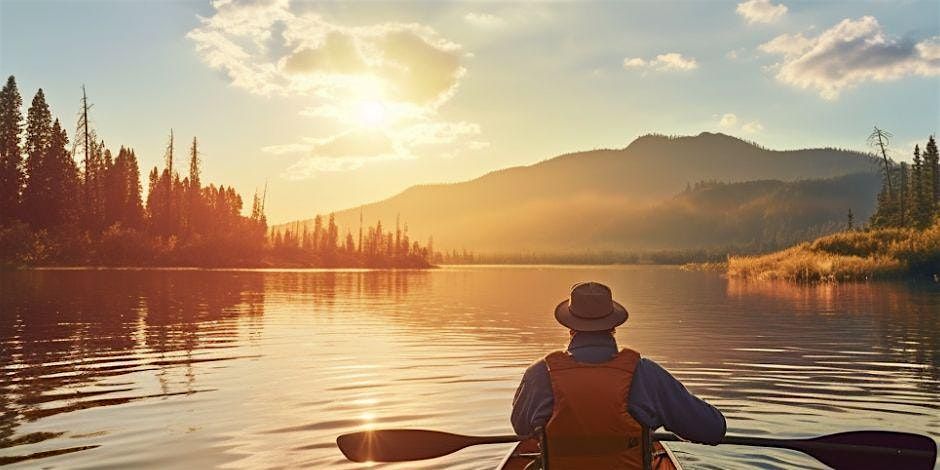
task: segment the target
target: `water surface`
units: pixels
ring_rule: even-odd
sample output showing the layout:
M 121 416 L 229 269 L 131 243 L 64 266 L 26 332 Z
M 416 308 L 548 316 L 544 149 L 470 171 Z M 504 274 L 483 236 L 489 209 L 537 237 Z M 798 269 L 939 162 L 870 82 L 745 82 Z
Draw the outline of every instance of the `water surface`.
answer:
M 618 341 L 661 363 L 696 393 L 719 407 L 728 419 L 730 433 L 795 437 L 858 429 L 888 429 L 924 433 L 940 440 L 940 288 L 886 283 L 816 286 L 726 281 L 717 275 L 660 267 L 567 267 L 452 267 L 427 271 L 37 271 L 0 273 L 0 462 L 15 468 L 366 468 L 345 461 L 333 443 L 337 434 L 370 428 L 411 427 L 481 434 L 511 433 L 508 420 L 512 394 L 527 364 L 566 343 L 567 331 L 555 324 L 551 311 L 573 283 L 589 279 L 609 283 L 632 317 L 617 333 Z M 739 447 L 706 447 L 684 444 L 676 447 L 687 468 L 824 468 L 820 463 L 795 452 Z M 479 446 L 440 459 L 375 468 L 494 468 L 506 446 Z

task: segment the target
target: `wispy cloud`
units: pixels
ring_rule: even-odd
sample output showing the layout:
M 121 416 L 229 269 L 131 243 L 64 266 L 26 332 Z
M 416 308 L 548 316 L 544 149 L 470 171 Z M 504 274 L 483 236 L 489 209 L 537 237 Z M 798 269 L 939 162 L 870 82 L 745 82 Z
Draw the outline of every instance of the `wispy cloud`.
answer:
M 783 17 L 788 11 L 788 7 L 782 4 L 775 5 L 769 0 L 748 0 L 737 5 L 736 12 L 746 20 L 749 24 L 758 23 L 771 23 L 776 21 Z
M 763 126 L 760 122 L 756 121 L 752 121 L 742 125 L 742 130 L 747 133 L 753 134 L 754 133 L 758 133 L 764 130 Z
M 837 99 L 842 91 L 868 81 L 883 82 L 914 75 L 923 76 L 940 76 L 940 35 L 918 41 L 897 39 L 887 35 L 874 17 L 866 16 L 856 20 L 846 19 L 816 36 L 805 36 L 801 33 L 781 35 L 758 47 L 763 52 L 782 56 L 782 62 L 771 67 L 779 81 L 799 88 L 816 90 L 823 99 L 832 100 Z
M 698 62 L 693 58 L 688 58 L 679 53 L 672 52 L 658 55 L 654 58 L 649 60 L 637 57 L 632 58 L 628 57 L 623 60 L 623 67 L 626 69 L 652 69 L 662 71 L 688 71 L 698 68 Z
M 726 113 L 719 115 L 714 115 L 713 117 L 718 119 L 718 126 L 729 131 L 740 130 L 746 133 L 751 134 L 762 132 L 764 129 L 763 125 L 758 120 L 754 120 L 738 125 L 741 121 L 737 115 L 733 113 Z
M 506 25 L 507 21 L 500 16 L 483 12 L 470 12 L 464 15 L 464 20 L 471 25 L 483 28 L 500 28 Z
M 200 19 L 201 24 L 187 34 L 205 64 L 224 72 L 234 86 L 259 95 L 299 96 L 312 98 L 316 104 L 301 113 L 305 116 L 330 120 L 348 130 L 332 136 L 303 138 L 300 142 L 269 146 L 262 150 L 274 154 L 305 153 L 307 159 L 317 158 L 316 164 L 299 162 L 291 168 L 303 170 L 296 174 L 307 175 L 314 170 L 339 171 L 357 168 L 374 161 L 417 158 L 414 147 L 427 144 L 421 140 L 429 126 L 451 129 L 450 142 L 455 143 L 465 134 L 479 134 L 479 127 L 468 133 L 461 123 L 441 122 L 437 110 L 452 97 L 466 71 L 460 61 L 466 54 L 459 45 L 444 38 L 431 28 L 421 24 L 392 22 L 353 26 L 338 24 L 310 11 L 294 12 L 288 0 L 215 0 L 213 15 Z M 365 139 L 360 115 L 363 104 L 380 108 L 385 133 L 382 139 Z M 353 140 L 360 145 L 355 153 L 349 153 Z M 344 158 L 351 160 L 341 164 L 332 160 Z

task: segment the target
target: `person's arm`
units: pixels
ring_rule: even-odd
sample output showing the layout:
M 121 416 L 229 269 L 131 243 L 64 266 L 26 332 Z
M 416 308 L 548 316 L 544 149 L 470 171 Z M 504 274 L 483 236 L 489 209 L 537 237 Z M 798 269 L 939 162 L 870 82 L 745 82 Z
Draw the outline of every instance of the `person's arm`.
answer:
M 544 426 L 551 417 L 553 404 L 553 396 L 547 367 L 543 360 L 534 364 L 527 369 L 520 384 L 517 389 L 513 401 L 513 406 L 511 416 L 511 423 L 516 434 L 522 436 L 532 435 L 537 427 Z
M 629 400 L 629 412 L 638 421 L 652 429 L 662 426 L 684 439 L 694 442 L 714 445 L 720 443 L 726 431 L 726 421 L 721 412 L 711 405 L 695 396 L 667 371 L 652 360 L 643 358 L 637 366 L 631 388 Z

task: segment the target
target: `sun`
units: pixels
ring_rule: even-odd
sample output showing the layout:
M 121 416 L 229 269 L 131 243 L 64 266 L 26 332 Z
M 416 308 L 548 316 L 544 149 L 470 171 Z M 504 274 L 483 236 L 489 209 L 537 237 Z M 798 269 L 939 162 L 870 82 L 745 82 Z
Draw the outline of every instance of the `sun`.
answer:
M 361 125 L 365 127 L 380 127 L 388 121 L 388 111 L 386 105 L 380 101 L 376 100 L 366 100 L 359 103 L 358 110 L 358 119 Z

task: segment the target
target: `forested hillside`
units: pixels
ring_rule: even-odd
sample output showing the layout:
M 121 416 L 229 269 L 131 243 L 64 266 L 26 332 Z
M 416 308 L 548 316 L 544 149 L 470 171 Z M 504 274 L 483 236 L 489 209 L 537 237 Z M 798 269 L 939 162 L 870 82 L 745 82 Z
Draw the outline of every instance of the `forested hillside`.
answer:
M 878 161 L 869 155 L 840 149 L 817 149 L 777 151 L 722 134 L 703 133 L 697 136 L 675 137 L 652 135 L 641 137 L 623 149 L 570 153 L 529 166 L 500 170 L 464 183 L 416 186 L 386 200 L 336 213 L 337 225 L 356 228 L 361 211 L 367 220 L 393 221 L 398 217 L 408 221 L 412 237 L 422 241 L 433 236 L 435 247 L 447 252 L 466 249 L 481 253 L 561 253 L 586 249 L 628 251 L 706 247 L 777 247 L 841 228 L 849 209 L 866 216 L 872 209 L 872 195 L 878 191 Z M 749 185 L 699 185 L 695 191 L 682 192 L 702 181 L 731 184 L 758 181 Z M 303 227 L 312 228 L 312 219 L 274 228 Z M 863 174 L 850 181 L 832 179 L 853 174 Z M 818 182 L 793 185 L 787 183 L 812 179 Z

